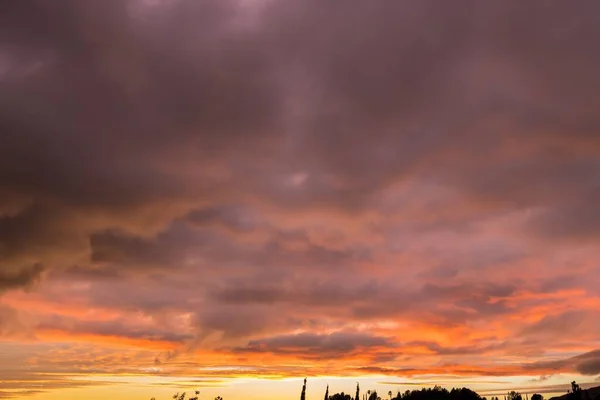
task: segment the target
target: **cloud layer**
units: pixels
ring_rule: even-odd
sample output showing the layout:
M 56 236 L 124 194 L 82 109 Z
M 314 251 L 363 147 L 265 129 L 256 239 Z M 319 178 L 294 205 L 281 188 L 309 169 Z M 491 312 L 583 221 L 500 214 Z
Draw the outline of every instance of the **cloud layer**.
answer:
M 0 340 L 21 343 L 64 343 L 72 351 L 92 343 L 103 348 L 95 359 L 84 357 L 72 373 L 82 373 L 93 365 L 106 373 L 157 368 L 176 375 L 204 365 L 251 368 L 258 376 L 328 374 L 504 376 L 573 373 L 592 376 L 600 373 L 598 351 L 600 200 L 599 67 L 600 7 L 597 3 L 436 1 L 370 2 L 350 0 L 341 4 L 317 0 L 233 1 L 64 1 L 59 4 L 35 0 L 0 5 Z M 58 355 L 49 352 L 36 362 L 46 372 L 61 371 Z

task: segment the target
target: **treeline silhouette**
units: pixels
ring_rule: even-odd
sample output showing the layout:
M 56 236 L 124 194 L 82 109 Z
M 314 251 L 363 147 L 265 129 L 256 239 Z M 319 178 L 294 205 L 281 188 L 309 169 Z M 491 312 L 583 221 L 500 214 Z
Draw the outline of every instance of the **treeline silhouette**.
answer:
M 415 390 L 402 392 L 398 391 L 394 397 L 392 391 L 387 392 L 387 397 L 382 398 L 376 391 L 367 390 L 362 396 L 358 382 L 354 396 L 353 395 L 342 392 L 329 395 L 329 386 L 328 384 L 324 396 L 324 400 L 436 400 L 488 400 L 487 397 L 483 397 L 474 391 L 465 387 L 461 388 L 454 388 L 450 390 L 437 386 Z M 582 389 L 574 380 L 566 395 L 560 397 L 559 400 L 600 400 L 600 387 L 587 390 Z M 524 399 L 522 394 L 516 391 L 511 391 L 504 395 L 502 400 L 529 400 L 528 394 L 526 394 Z M 195 391 L 193 397 L 187 397 L 185 392 L 173 395 L 173 400 L 199 400 L 200 391 Z M 300 400 L 306 400 L 307 377 L 303 382 L 300 398 Z M 531 400 L 544 400 L 543 394 L 535 393 L 531 396 Z M 492 397 L 489 400 L 501 400 L 499 397 Z M 213 400 L 223 400 L 222 396 L 218 396 Z M 153 398 L 150 400 L 157 400 Z

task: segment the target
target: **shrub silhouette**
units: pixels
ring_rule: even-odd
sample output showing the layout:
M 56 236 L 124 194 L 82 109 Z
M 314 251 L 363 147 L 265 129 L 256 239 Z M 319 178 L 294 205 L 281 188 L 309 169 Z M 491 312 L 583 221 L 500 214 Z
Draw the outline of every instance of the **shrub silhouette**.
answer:
M 346 394 L 343 392 L 339 393 L 337 393 L 329 397 L 329 400 L 353 400 L 350 394 Z
M 512 391 L 507 394 L 507 400 L 522 400 L 522 396 L 519 392 L 513 391 Z
M 381 400 L 379 396 L 378 396 L 376 391 L 373 391 L 369 396 L 368 400 Z

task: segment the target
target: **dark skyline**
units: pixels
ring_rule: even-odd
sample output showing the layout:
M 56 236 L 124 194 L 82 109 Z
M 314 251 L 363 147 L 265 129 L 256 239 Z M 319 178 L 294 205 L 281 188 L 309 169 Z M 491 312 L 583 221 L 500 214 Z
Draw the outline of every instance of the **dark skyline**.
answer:
M 0 397 L 52 400 L 98 385 L 98 396 L 154 395 L 154 388 L 139 389 L 151 381 L 170 385 L 202 379 L 199 385 L 232 400 L 240 398 L 237 385 L 261 388 L 261 400 L 296 391 L 300 377 L 314 377 L 316 388 L 306 400 L 322 398 L 326 382 L 345 377 L 338 387 L 351 388 L 357 380 L 374 387 L 380 382 L 477 382 L 473 390 L 595 382 L 600 378 L 600 131 L 600 3 L 594 1 L 204 0 L 15 0 L 0 2 L 0 381 Z M 384 394 L 395 385 L 377 387 Z

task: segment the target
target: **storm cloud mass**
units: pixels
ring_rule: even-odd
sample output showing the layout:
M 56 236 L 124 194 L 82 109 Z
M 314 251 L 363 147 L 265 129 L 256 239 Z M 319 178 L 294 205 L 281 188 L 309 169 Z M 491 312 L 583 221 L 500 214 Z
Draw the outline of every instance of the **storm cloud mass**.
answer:
M 399 377 L 440 374 L 464 377 L 600 373 L 598 314 L 600 310 L 600 73 L 600 3 L 592 1 L 480 1 L 150 0 L 25 0 L 0 3 L 0 340 L 21 346 L 67 343 L 63 353 L 45 350 L 19 362 L 34 363 L 40 372 L 81 373 L 92 369 L 107 373 L 150 371 L 157 366 L 172 375 L 186 375 L 192 367 L 232 365 L 251 369 L 256 376 L 339 375 L 390 375 Z M 59 361 L 66 353 L 80 361 L 72 369 Z M 81 346 L 99 346 L 88 359 Z

